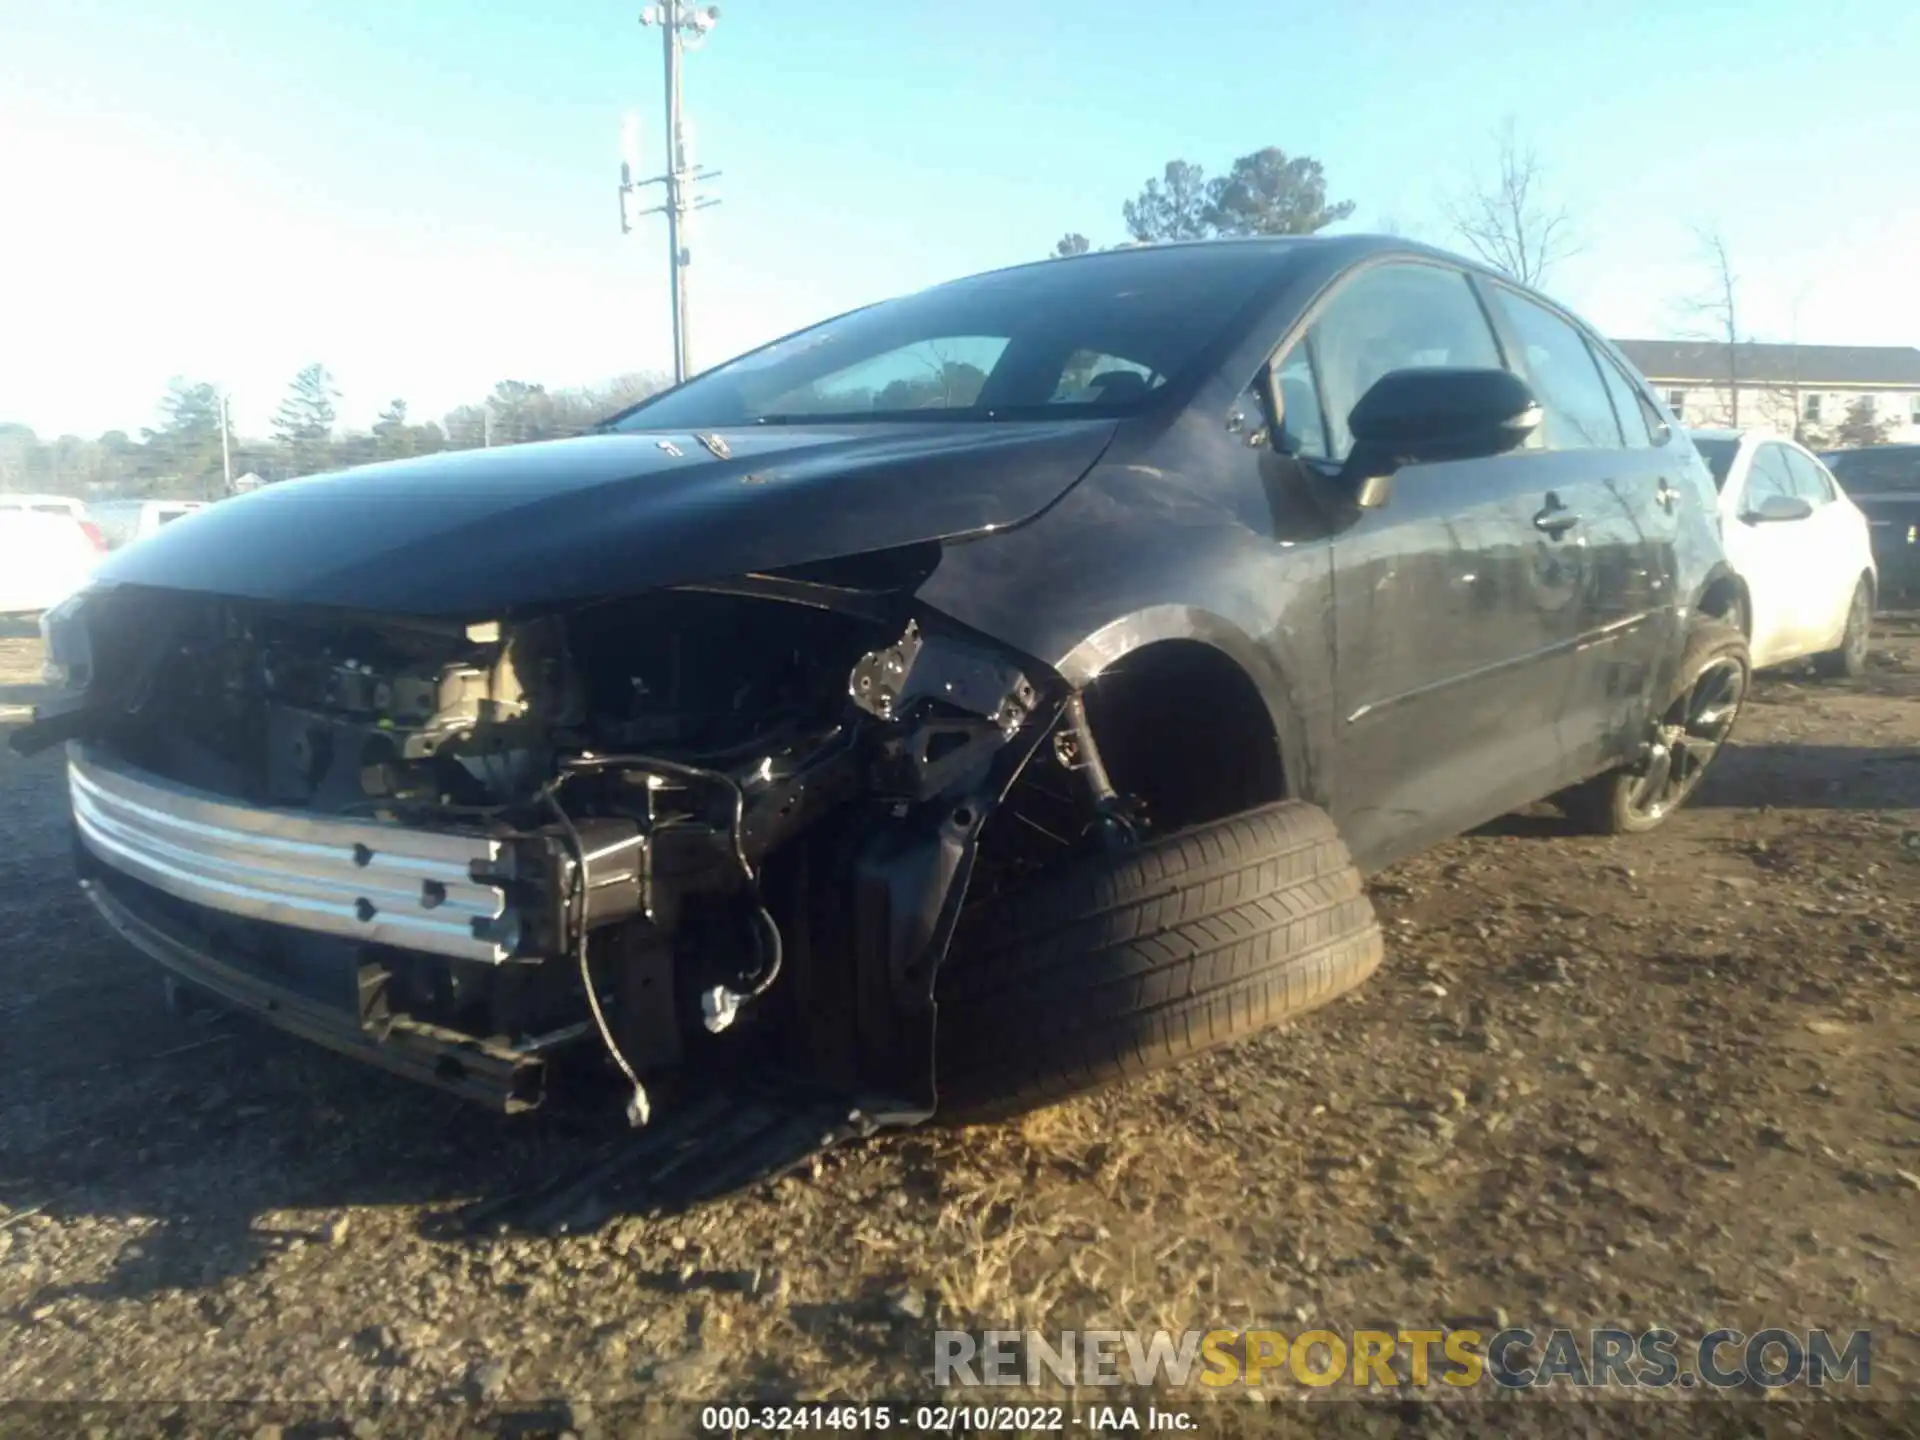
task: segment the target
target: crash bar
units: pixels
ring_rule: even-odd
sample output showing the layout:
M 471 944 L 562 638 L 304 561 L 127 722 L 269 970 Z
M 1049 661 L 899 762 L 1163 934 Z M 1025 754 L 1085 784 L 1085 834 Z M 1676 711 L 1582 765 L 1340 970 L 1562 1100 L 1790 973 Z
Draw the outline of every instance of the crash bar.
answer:
M 474 879 L 476 863 L 483 873 L 499 873 L 504 843 L 484 835 L 422 830 L 283 809 L 246 806 L 142 772 L 77 741 L 69 747 L 69 780 L 75 821 L 84 844 L 105 864 L 187 902 L 230 914 L 351 939 L 489 963 L 508 961 L 519 927 L 503 889 Z

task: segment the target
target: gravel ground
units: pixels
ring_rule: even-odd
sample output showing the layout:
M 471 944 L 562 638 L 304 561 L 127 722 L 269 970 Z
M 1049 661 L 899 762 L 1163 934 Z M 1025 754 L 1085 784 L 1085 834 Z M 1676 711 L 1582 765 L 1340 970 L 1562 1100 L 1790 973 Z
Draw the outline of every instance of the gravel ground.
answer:
M 808 1172 L 692 1214 L 563 1239 L 437 1239 L 431 1221 L 458 1201 L 577 1158 L 583 1141 L 537 1116 L 510 1122 L 251 1028 L 194 1022 L 164 1010 L 155 968 L 104 935 L 68 879 L 58 761 L 0 756 L 0 1057 L 0 1401 L 250 1401 L 242 1432 L 274 1415 L 305 1422 L 415 1401 L 548 1406 L 553 1428 L 590 1429 L 590 1405 L 651 1398 L 924 1396 L 934 1328 L 1014 1324 L 1046 1329 L 1479 1325 L 1872 1329 L 1875 1394 L 1919 1392 L 1920 1212 L 1920 930 L 1920 628 L 1890 622 L 1863 682 L 1768 677 L 1702 798 L 1655 838 L 1574 837 L 1550 814 L 1518 816 L 1396 867 L 1373 885 L 1390 937 L 1388 965 L 1364 991 L 1290 1027 L 1158 1077 L 1001 1126 L 897 1135 L 827 1156 Z M 32 700 L 38 645 L 0 635 L 0 707 Z M 1459 1405 L 1419 1407 L 1426 1428 L 1458 1424 Z

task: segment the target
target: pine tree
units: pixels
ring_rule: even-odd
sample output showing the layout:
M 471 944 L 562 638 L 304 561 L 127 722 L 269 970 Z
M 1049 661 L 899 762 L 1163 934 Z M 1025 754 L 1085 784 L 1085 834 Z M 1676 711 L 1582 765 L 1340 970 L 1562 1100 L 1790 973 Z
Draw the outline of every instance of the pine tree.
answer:
M 317 363 L 303 368 L 294 378 L 287 396 L 272 418 L 273 437 L 288 449 L 293 475 L 305 474 L 326 467 L 328 447 L 337 416 L 334 403 L 338 396 L 332 377 L 325 367 Z

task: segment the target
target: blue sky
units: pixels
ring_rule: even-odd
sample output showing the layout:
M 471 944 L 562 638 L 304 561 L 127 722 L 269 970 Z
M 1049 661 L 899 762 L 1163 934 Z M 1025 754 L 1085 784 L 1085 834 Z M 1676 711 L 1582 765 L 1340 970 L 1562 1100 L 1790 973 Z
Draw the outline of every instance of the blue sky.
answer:
M 1437 201 L 1492 156 L 1491 130 L 1509 113 L 1545 160 L 1586 241 L 1546 287 L 1614 335 L 1670 334 L 1699 275 L 1690 227 L 1718 223 L 1743 281 L 1746 329 L 1767 337 L 1811 343 L 1920 344 L 1920 6 L 1898 0 L 1789 5 L 1785 0 L 1448 5 L 1391 0 L 1312 6 L 1243 0 L 1176 6 L 1096 0 L 846 3 L 722 0 L 723 19 L 685 76 L 698 160 L 725 172 L 694 236 L 692 341 L 701 367 L 826 314 L 953 276 L 1042 256 L 1066 230 L 1121 240 L 1120 203 L 1176 156 L 1216 169 L 1264 144 L 1323 160 L 1334 196 L 1358 203 L 1350 224 L 1450 243 Z M 344 422 L 362 426 L 394 394 L 433 416 L 509 377 L 568 385 L 669 362 L 660 222 L 622 237 L 615 196 L 622 116 L 638 109 L 649 161 L 659 157 L 659 36 L 636 25 L 639 0 L 330 0 L 0 1 L 0 273 L 6 290 L 0 414 L 50 434 L 143 426 L 172 373 L 229 386 L 239 428 L 258 433 L 297 367 L 320 359 L 338 376 Z

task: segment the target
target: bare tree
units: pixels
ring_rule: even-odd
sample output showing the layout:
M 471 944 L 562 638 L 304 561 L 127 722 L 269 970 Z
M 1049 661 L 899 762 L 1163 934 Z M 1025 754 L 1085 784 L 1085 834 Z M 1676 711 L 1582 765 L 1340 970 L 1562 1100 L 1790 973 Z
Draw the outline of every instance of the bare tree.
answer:
M 1730 400 L 1730 425 L 1737 430 L 1740 425 L 1740 398 L 1738 277 L 1734 271 L 1725 237 L 1716 224 L 1696 229 L 1701 263 L 1706 273 L 1701 291 L 1683 303 L 1693 322 L 1690 338 L 1703 339 L 1722 347 L 1724 354 L 1724 373 Z
M 1514 118 L 1506 117 L 1494 133 L 1496 156 L 1494 173 L 1476 178 L 1464 192 L 1442 202 L 1444 216 L 1480 259 L 1529 286 L 1538 286 L 1556 263 L 1578 251 L 1569 209 L 1551 199 L 1544 166 L 1532 146 L 1521 141 Z
M 1802 284 L 1791 305 L 1790 373 L 1786 382 L 1771 389 L 1769 399 L 1776 413 L 1783 405 L 1791 415 L 1791 434 L 1796 441 L 1813 449 L 1824 448 L 1827 438 L 1824 423 L 1808 416 L 1801 345 L 1800 313 L 1810 287 Z

